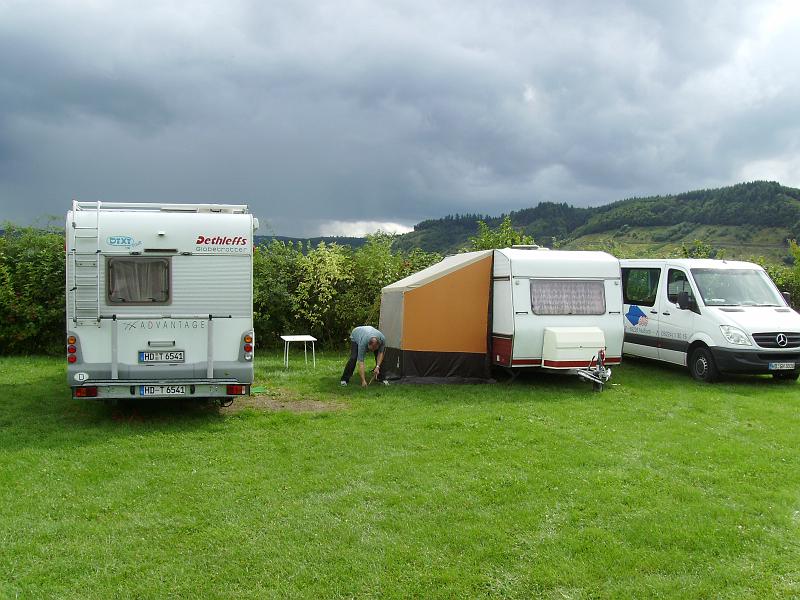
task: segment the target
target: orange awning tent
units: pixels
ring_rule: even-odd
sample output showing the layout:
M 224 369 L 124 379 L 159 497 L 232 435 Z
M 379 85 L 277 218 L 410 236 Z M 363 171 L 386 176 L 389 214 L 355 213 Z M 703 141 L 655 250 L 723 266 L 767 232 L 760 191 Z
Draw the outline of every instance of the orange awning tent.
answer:
M 452 255 L 430 267 L 383 288 L 382 292 L 379 330 L 386 336 L 386 353 L 383 364 L 386 376 L 391 379 L 439 378 L 458 379 L 489 379 L 489 367 L 487 350 L 493 251 L 489 250 Z

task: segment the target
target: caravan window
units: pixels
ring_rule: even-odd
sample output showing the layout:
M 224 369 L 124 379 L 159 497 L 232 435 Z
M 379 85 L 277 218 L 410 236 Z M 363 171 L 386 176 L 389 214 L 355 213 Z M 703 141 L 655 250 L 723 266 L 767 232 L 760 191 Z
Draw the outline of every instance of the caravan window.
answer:
M 658 268 L 623 268 L 622 273 L 624 303 L 649 307 L 654 306 L 660 279 L 661 270 Z
M 110 257 L 107 263 L 107 292 L 108 302 L 114 304 L 167 304 L 170 300 L 170 258 L 116 257 Z
M 530 283 L 532 311 L 538 315 L 604 315 L 606 311 L 604 284 L 603 280 L 566 280 L 544 279 L 532 279 Z

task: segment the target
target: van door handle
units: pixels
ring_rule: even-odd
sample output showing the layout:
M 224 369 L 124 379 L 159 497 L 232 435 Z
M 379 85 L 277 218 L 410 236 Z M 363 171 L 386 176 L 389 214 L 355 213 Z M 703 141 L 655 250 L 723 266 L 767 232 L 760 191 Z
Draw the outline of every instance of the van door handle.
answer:
M 650 312 L 650 314 L 658 314 L 658 311 L 656 310 L 652 310 L 648 312 Z
M 664 312 L 661 314 L 669 316 L 672 313 L 668 312 Z

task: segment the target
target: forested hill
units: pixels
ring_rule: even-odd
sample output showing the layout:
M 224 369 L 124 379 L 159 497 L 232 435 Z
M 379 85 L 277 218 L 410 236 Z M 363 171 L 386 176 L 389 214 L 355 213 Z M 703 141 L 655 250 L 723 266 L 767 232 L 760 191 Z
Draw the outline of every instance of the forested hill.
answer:
M 753 234 L 768 235 L 771 239 L 763 240 L 766 244 L 781 245 L 787 237 L 800 238 L 800 190 L 783 186 L 775 182 L 757 181 L 723 188 L 693 191 L 675 195 L 628 199 L 593 208 L 578 208 L 565 204 L 544 202 L 535 207 L 509 213 L 513 224 L 533 236 L 537 243 L 552 245 L 554 238 L 558 243 L 568 245 L 583 237 L 614 236 L 638 229 L 637 236 L 645 241 L 647 228 L 652 231 L 654 237 L 675 236 L 676 232 L 691 235 L 701 230 L 704 234 L 718 232 L 730 235 L 733 230 L 737 239 L 747 241 L 749 231 Z M 477 231 L 476 220 L 481 219 L 492 227 L 498 226 L 504 216 L 486 217 L 478 215 L 455 215 L 441 219 L 424 221 L 415 226 L 414 231 L 399 237 L 395 245 L 401 249 L 421 248 L 428 251 L 452 252 L 465 245 Z

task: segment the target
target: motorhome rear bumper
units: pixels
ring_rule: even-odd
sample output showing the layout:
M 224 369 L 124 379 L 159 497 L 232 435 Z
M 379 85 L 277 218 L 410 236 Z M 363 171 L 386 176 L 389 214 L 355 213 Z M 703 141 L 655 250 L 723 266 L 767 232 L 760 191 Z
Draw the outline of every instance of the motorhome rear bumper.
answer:
M 780 372 L 792 373 L 800 371 L 800 352 L 768 352 L 757 350 L 737 350 L 715 347 L 710 347 L 711 351 L 718 369 L 723 372 L 733 373 L 764 374 Z M 770 369 L 770 363 L 794 363 L 795 369 Z
M 80 398 L 89 397 L 93 399 L 139 399 L 146 400 L 164 398 L 222 398 L 250 394 L 250 385 L 234 380 L 170 380 L 168 381 L 94 381 L 88 382 L 83 386 L 72 386 L 72 392 L 73 398 Z M 82 388 L 96 388 L 96 393 L 89 396 L 79 396 L 77 390 Z M 229 386 L 235 386 L 236 393 L 231 393 Z

